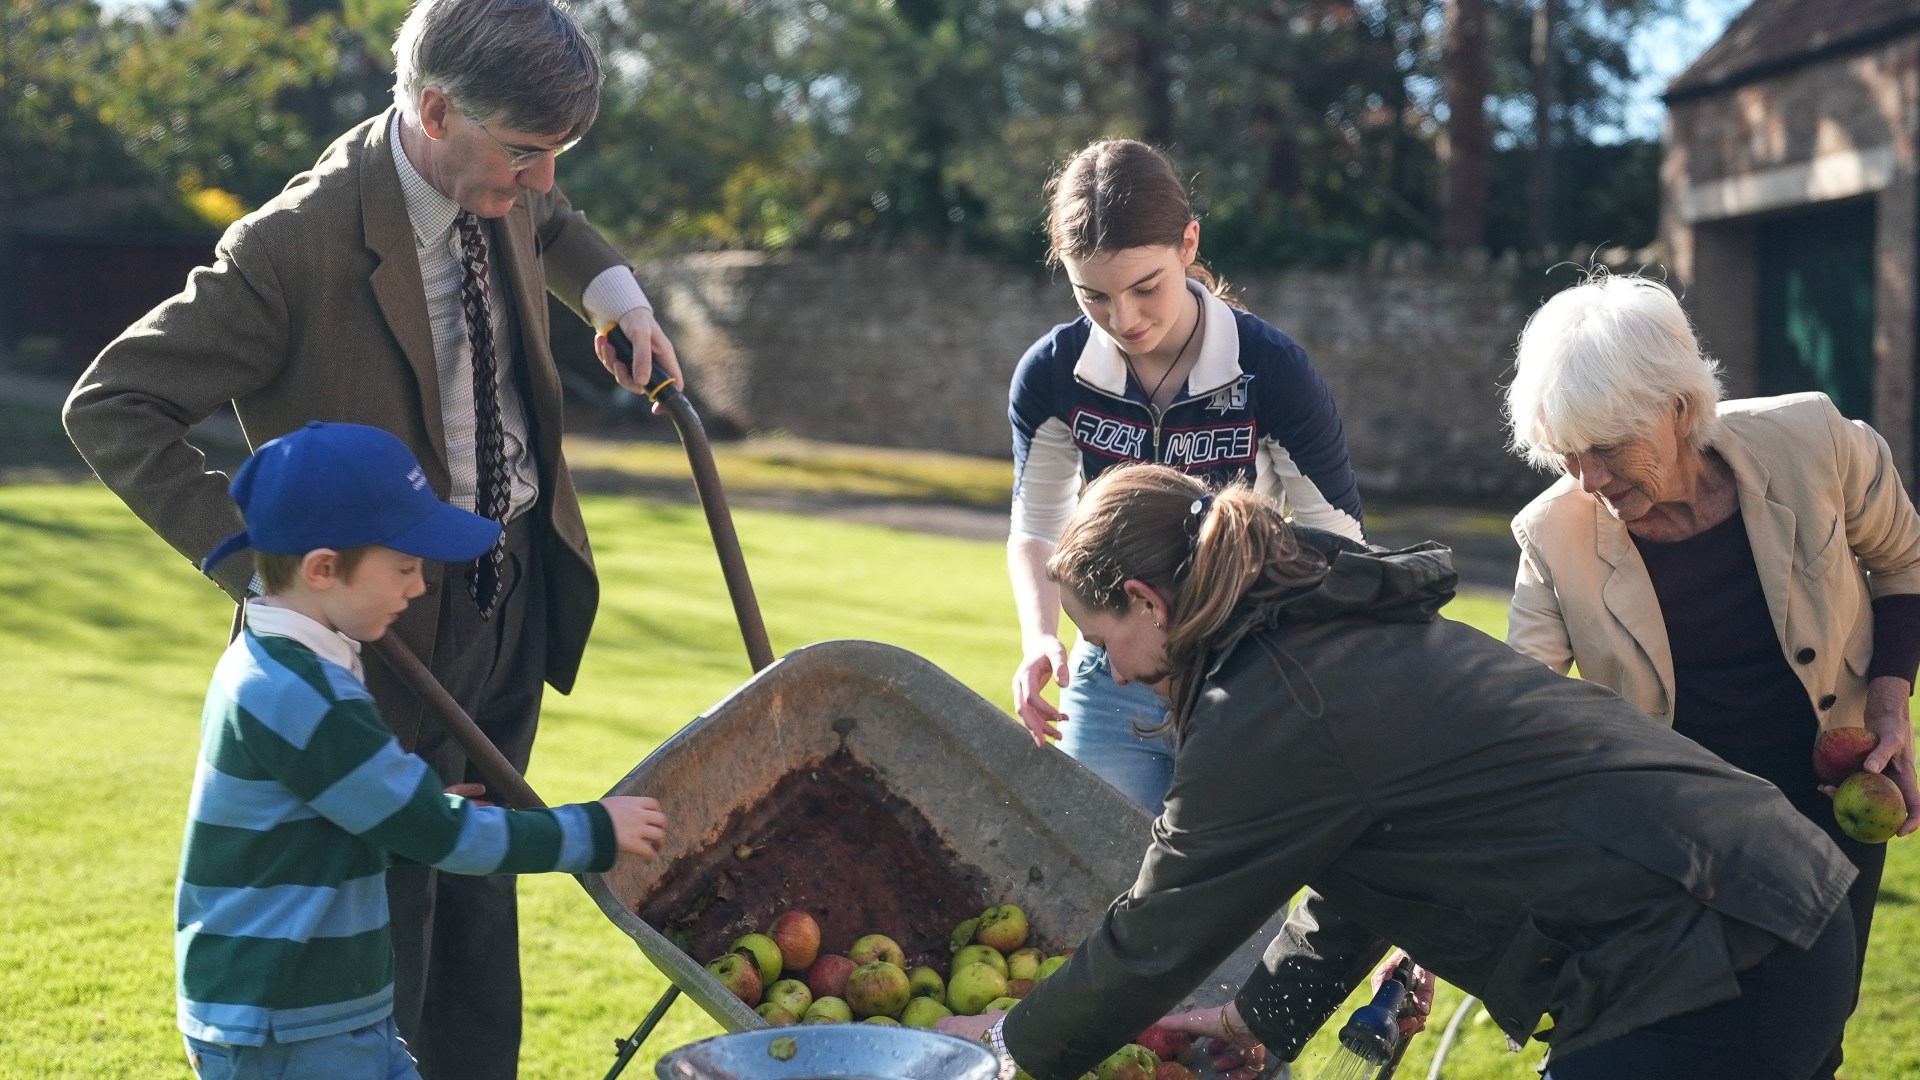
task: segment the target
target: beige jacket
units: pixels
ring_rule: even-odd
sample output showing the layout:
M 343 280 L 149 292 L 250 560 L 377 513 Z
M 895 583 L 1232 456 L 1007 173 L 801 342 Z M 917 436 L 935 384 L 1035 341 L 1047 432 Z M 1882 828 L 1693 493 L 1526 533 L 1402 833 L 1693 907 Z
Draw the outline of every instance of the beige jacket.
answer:
M 1882 438 L 1870 426 L 1843 418 L 1824 394 L 1805 394 L 1722 402 L 1723 432 L 1712 445 L 1735 473 L 1740 507 L 1778 639 L 1825 728 L 1863 725 L 1867 671 L 1872 649 L 1872 597 L 1920 593 L 1920 523 Z M 1653 719 L 1671 726 L 1675 694 L 1672 656 L 1658 599 L 1627 529 L 1570 478 L 1563 477 L 1513 518 L 1512 529 L 1521 549 L 1508 635 L 1510 646 L 1564 673 L 1577 663 L 1580 676 L 1610 687 Z

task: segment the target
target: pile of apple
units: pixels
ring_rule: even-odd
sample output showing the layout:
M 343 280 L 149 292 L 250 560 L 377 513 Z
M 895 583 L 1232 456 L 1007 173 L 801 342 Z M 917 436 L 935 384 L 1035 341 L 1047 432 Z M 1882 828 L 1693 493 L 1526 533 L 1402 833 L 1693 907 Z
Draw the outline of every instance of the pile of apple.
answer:
M 748 934 L 736 940 L 728 953 L 706 964 L 707 970 L 731 992 L 753 1007 L 770 1026 L 860 1021 L 930 1028 L 941 1016 L 976 1015 L 991 1009 L 1006 1009 L 1064 963 L 1067 954 L 1051 957 L 1026 944 L 1029 930 L 1026 914 L 1011 904 L 991 907 L 956 927 L 950 940 L 954 958 L 945 976 L 934 967 L 907 968 L 903 950 L 894 939 L 876 932 L 860 937 L 845 954 L 821 954 L 819 924 L 808 912 L 793 910 L 781 914 L 764 934 Z
M 942 1017 L 1009 1009 L 1065 962 L 1071 951 L 1052 956 L 1026 944 L 1029 932 L 1026 914 L 1014 904 L 993 906 L 956 926 L 949 940 L 953 958 L 946 977 L 933 967 L 906 968 L 903 950 L 893 938 L 875 932 L 859 938 L 845 954 L 820 954 L 821 934 L 817 921 L 806 911 L 790 910 L 779 915 L 765 933 L 744 934 L 725 954 L 704 965 L 717 981 L 755 1010 L 769 1026 L 855 1022 L 930 1028 Z M 1083 1080 L 1193 1080 L 1195 1074 L 1176 1063 L 1191 1043 L 1187 1035 L 1156 1026 L 1106 1060 Z
M 1887 776 L 1863 770 L 1863 763 L 1878 743 L 1878 736 L 1864 728 L 1848 727 L 1823 731 L 1816 741 L 1813 753 L 1814 769 L 1821 783 L 1835 786 L 1833 810 L 1842 830 L 1855 839 L 1867 843 L 1883 843 L 1894 836 L 1907 817 L 1908 811 L 1898 786 Z

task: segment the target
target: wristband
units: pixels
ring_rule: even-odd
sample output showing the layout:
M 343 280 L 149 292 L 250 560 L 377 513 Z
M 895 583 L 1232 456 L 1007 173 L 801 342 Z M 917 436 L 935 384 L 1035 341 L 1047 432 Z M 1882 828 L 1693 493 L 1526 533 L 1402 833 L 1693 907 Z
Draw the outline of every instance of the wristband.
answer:
M 993 1023 L 987 1031 L 984 1041 L 988 1044 L 999 1060 L 1000 1066 L 997 1080 L 1012 1080 L 1018 1068 L 1004 1040 L 1003 1029 L 1007 1016 L 1003 1015 Z

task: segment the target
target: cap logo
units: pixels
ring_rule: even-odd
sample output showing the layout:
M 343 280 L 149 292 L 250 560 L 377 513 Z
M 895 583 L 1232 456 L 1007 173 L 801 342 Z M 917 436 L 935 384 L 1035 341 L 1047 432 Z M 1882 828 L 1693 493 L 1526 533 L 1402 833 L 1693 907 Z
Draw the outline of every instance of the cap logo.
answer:
M 424 489 L 427 485 L 427 481 L 421 468 L 416 465 L 407 475 L 407 479 L 414 490 L 419 490 Z

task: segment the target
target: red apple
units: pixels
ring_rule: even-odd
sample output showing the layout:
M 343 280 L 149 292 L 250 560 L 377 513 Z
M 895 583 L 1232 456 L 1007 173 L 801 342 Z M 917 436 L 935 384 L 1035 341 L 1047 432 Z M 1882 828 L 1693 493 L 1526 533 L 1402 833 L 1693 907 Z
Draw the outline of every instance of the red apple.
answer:
M 1163 1061 L 1156 1069 L 1153 1080 L 1198 1080 L 1197 1074 L 1177 1062 L 1169 1061 Z
M 1150 1050 L 1163 1061 L 1172 1061 L 1183 1057 L 1191 1045 L 1192 1039 L 1187 1033 L 1156 1024 L 1147 1028 L 1134 1040 L 1136 1044 L 1144 1046 Z
M 820 927 L 809 913 L 799 910 L 789 910 L 777 917 L 767 933 L 778 946 L 782 956 L 784 969 L 790 971 L 804 970 L 813 964 L 819 953 L 821 940 Z
M 1813 749 L 1813 767 L 1821 783 L 1827 785 L 1839 785 L 1848 777 L 1862 770 L 1865 759 L 1876 745 L 1879 737 L 1863 727 L 1844 727 L 1824 731 L 1818 736 Z
M 843 998 L 845 988 L 848 978 L 858 965 L 847 957 L 839 954 L 826 954 L 818 957 L 807 973 L 806 983 L 816 1000 L 823 997 Z
M 749 955 L 742 953 L 729 953 L 708 963 L 705 968 L 726 988 L 751 1008 L 760 1003 L 762 989 L 759 970 L 755 962 Z

